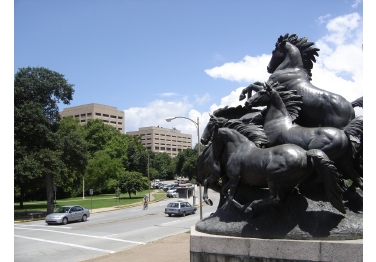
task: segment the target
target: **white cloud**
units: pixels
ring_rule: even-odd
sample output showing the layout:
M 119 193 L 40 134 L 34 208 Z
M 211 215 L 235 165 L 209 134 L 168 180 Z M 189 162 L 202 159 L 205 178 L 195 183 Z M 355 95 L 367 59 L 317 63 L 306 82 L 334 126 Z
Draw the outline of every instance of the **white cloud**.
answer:
M 344 44 L 349 41 L 353 41 L 352 37 L 356 37 L 356 33 L 355 29 L 358 29 L 361 22 L 361 18 L 358 13 L 354 13 L 348 15 L 337 17 L 329 21 L 326 27 L 330 33 L 323 38 L 324 42 L 332 43 L 336 45 L 340 45 Z
M 125 131 L 137 131 L 139 127 L 143 127 L 159 125 L 162 126 L 166 123 L 165 119 L 170 116 L 183 115 L 192 108 L 192 104 L 188 103 L 187 98 L 185 98 L 181 101 L 177 102 L 172 102 L 160 100 L 156 100 L 151 102 L 145 107 L 134 107 L 124 110 L 125 114 Z
M 170 92 L 165 92 L 167 93 L 163 93 L 159 94 L 159 96 L 164 97 L 177 96 L 178 94 Z
M 321 24 L 326 23 L 326 22 L 331 16 L 332 15 L 328 14 L 324 16 L 320 16 L 317 20 L 319 24 Z
M 263 54 L 263 55 L 255 57 L 245 56 L 243 60 L 239 62 L 233 62 L 225 63 L 224 65 L 210 69 L 204 70 L 207 74 L 214 78 L 221 78 L 233 81 L 248 81 L 246 82 L 256 81 L 260 79 L 267 79 L 269 76 L 266 70 L 268 64 L 271 57 L 272 56 Z
M 195 99 L 196 103 L 200 105 L 208 101 L 210 101 L 210 95 L 207 93 L 204 94 L 204 95 L 200 97 L 201 96 L 195 95 Z

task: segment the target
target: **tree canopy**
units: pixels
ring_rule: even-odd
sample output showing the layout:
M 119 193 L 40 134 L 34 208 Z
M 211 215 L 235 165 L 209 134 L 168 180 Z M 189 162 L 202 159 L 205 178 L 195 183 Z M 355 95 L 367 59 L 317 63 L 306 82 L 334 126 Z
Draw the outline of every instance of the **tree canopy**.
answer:
M 53 184 L 56 177 L 65 178 L 69 176 L 69 171 L 76 170 L 81 173 L 84 169 L 86 164 L 86 151 L 85 142 L 78 136 L 68 129 L 63 129 L 59 131 L 59 110 L 57 105 L 60 101 L 68 105 L 74 93 L 73 84 L 69 84 L 63 75 L 42 67 L 31 68 L 30 67 L 19 69 L 14 78 L 14 141 L 15 145 L 14 166 L 14 181 L 20 195 L 21 208 L 24 195 L 30 188 L 43 181 L 46 187 L 47 203 L 47 213 L 53 212 Z M 75 161 L 71 161 L 74 157 Z

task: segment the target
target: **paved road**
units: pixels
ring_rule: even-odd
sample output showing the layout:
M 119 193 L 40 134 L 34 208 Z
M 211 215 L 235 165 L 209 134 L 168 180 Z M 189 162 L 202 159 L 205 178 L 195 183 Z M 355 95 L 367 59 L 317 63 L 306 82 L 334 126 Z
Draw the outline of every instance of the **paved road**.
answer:
M 195 214 L 184 217 L 169 217 L 164 214 L 164 209 L 168 202 L 173 201 L 177 199 L 168 199 L 163 201 L 151 204 L 147 210 L 143 210 L 140 206 L 127 209 L 98 213 L 93 212 L 87 222 L 70 223 L 64 226 L 61 225 L 51 226 L 46 225 L 44 221 L 38 221 L 16 224 L 14 226 L 14 261 L 52 261 L 56 262 L 65 261 L 81 261 L 115 252 L 170 236 L 189 231 L 191 227 L 199 220 L 199 211 Z M 214 206 L 203 206 L 203 218 L 208 216 L 217 208 L 218 198 L 217 193 L 211 192 L 208 194 L 214 201 Z

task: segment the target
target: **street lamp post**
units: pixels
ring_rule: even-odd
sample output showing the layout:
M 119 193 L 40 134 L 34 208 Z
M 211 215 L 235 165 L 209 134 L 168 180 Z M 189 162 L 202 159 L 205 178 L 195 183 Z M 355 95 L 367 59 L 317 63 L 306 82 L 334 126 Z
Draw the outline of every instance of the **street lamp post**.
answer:
M 148 177 L 149 191 L 149 202 L 150 200 L 150 183 L 151 185 L 150 180 L 149 167 L 150 163 L 150 159 L 149 152 L 147 153 L 148 155 Z
M 177 116 L 175 117 L 169 117 L 165 119 L 167 120 L 165 121 L 170 122 L 175 119 L 180 118 L 186 119 L 189 120 L 194 123 L 197 129 L 198 145 L 198 158 L 200 154 L 200 143 L 199 126 L 199 117 L 197 117 L 197 122 L 189 118 L 181 116 Z M 200 220 L 202 220 L 202 194 L 201 183 L 199 183 L 199 189 L 200 207 Z

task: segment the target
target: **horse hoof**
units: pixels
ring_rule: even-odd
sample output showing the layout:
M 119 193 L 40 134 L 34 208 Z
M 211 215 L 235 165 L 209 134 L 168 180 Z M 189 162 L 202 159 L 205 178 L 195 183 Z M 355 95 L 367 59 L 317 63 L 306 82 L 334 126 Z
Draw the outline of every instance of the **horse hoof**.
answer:
M 247 207 L 244 212 L 245 213 L 250 213 L 254 210 L 250 207 Z
M 205 201 L 204 202 L 209 205 L 212 206 L 213 204 L 213 202 L 209 199 L 205 199 Z

